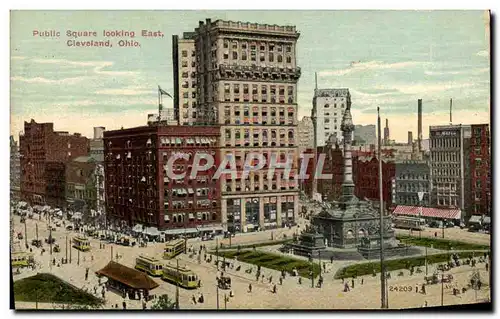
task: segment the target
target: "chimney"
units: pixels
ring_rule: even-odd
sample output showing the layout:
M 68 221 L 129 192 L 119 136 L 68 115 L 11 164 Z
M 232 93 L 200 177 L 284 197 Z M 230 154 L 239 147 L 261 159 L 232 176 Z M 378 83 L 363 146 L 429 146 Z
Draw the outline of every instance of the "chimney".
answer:
M 408 145 L 412 145 L 413 143 L 413 138 L 412 131 L 408 131 Z
M 421 152 L 422 150 L 422 138 L 423 140 L 422 131 L 422 99 L 418 99 L 418 140 L 418 151 Z
M 450 125 L 452 125 L 452 98 L 450 98 Z

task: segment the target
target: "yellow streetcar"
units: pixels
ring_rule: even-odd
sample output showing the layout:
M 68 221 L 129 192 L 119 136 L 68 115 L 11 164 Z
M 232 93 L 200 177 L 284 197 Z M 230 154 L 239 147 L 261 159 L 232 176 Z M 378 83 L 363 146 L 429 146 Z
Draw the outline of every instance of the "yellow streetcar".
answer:
M 89 238 L 77 236 L 72 239 L 72 243 L 74 248 L 79 250 L 82 251 L 89 251 L 91 248 L 90 241 L 87 239 Z
M 142 271 L 146 272 L 152 276 L 162 276 L 163 264 L 157 259 L 153 257 L 143 256 L 145 255 L 141 255 L 137 258 L 136 259 L 136 263 L 135 268 Z
M 177 265 L 167 264 L 163 266 L 163 270 L 162 279 L 177 284 L 182 287 L 189 289 L 196 289 L 198 286 L 198 278 L 196 274 L 185 266 L 181 267 L 181 266 L 177 267 Z
M 13 268 L 21 268 L 30 266 L 34 261 L 34 257 L 32 253 L 24 252 L 15 252 L 11 254 L 11 264 Z
M 186 240 L 184 239 L 179 239 L 177 240 L 171 241 L 167 243 L 166 243 L 163 256 L 164 259 L 171 259 L 182 253 L 186 253 Z

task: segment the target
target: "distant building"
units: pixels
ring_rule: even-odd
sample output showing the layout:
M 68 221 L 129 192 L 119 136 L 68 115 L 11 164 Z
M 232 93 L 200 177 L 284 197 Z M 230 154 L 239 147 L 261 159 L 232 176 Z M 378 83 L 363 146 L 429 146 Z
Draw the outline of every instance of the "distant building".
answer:
M 105 130 L 105 127 L 94 127 L 94 135 L 92 139 L 90 139 L 89 143 L 90 145 L 89 156 L 93 158 L 96 162 L 103 162 L 104 160 L 104 153 L 103 134 Z
M 81 156 L 69 161 L 66 165 L 65 179 L 66 185 L 66 199 L 68 203 L 68 207 L 74 211 L 78 211 L 83 213 L 87 213 L 91 210 L 97 210 L 97 192 L 95 180 L 96 180 L 95 171 L 97 162 L 92 157 L 88 156 Z
M 375 145 L 377 144 L 377 140 L 376 125 L 355 125 L 354 134 L 354 141 L 355 145 Z
M 219 180 L 211 179 L 219 166 L 218 150 L 219 146 L 220 127 L 196 126 L 190 127 L 153 125 L 104 132 L 105 153 L 106 209 L 108 220 L 111 224 L 124 225 L 131 227 L 142 226 L 152 228 L 153 233 L 168 229 L 171 235 L 184 233 L 188 235 L 197 234 L 200 227 L 212 227 L 211 230 L 222 229 L 221 209 Z M 196 179 L 190 179 L 190 174 L 196 152 L 206 153 L 215 157 L 214 166 L 206 171 L 197 173 Z M 176 174 L 186 173 L 182 179 L 169 178 L 167 164 L 170 157 L 176 157 L 173 167 Z
M 470 210 L 470 204 L 468 200 L 471 191 L 470 178 L 467 168 L 470 164 L 470 145 L 471 129 L 470 125 L 445 125 L 441 126 L 430 126 L 430 147 L 431 165 L 432 205 L 442 208 L 460 208 L 466 215 Z
M 71 135 L 67 132 L 58 132 L 53 129 L 53 123 L 37 123 L 33 120 L 30 122 L 24 122 L 24 133 L 20 134 L 21 178 L 21 199 L 35 205 L 48 205 L 61 208 L 66 207 L 65 190 L 65 165 L 76 157 L 88 155 L 89 147 L 89 140 L 77 133 Z
M 147 123 L 149 125 L 155 125 L 159 124 L 168 125 L 178 125 L 177 119 L 176 121 L 175 118 L 175 110 L 172 108 L 162 108 L 160 112 L 157 114 L 148 114 L 148 118 Z
M 11 198 L 16 200 L 20 199 L 20 179 L 21 175 L 19 147 L 13 136 L 10 136 L 10 184 Z
M 366 198 L 372 201 L 379 201 L 380 197 L 379 189 L 379 166 L 378 159 L 374 157 L 370 159 L 360 159 L 357 157 L 353 157 L 353 173 L 356 187 L 355 188 L 355 194 L 358 198 L 362 199 Z M 385 210 L 392 206 L 392 182 L 395 176 L 395 165 L 394 161 L 390 161 L 382 160 L 382 166 L 383 200 L 385 204 Z
M 384 132 L 383 145 L 389 145 L 390 143 L 390 132 L 389 128 L 388 119 L 386 119 L 386 125 L 384 129 Z
M 195 32 L 185 32 L 181 38 L 176 35 L 172 35 L 172 47 L 174 86 L 174 119 L 181 125 L 193 125 L 196 120 L 196 107 L 197 103 L 196 90 L 196 69 L 195 36 Z
M 396 172 L 393 184 L 392 195 L 394 205 L 419 206 L 430 206 L 430 193 L 431 189 L 430 184 L 430 167 L 428 162 L 424 161 L 400 161 L 396 162 Z M 424 192 L 422 202 L 419 202 L 418 192 Z
M 299 122 L 297 127 L 299 152 L 302 152 L 309 148 L 314 148 L 314 130 L 313 123 L 311 117 L 304 116 Z
M 343 138 L 340 127 L 345 109 L 351 105 L 351 96 L 348 89 L 316 89 L 313 101 L 313 106 L 312 117 L 316 116 L 316 131 L 317 147 L 325 146 L 330 134 L 337 138 L 340 144 Z
M 471 211 L 471 215 L 486 215 L 490 216 L 491 212 L 491 166 L 490 143 L 490 133 L 488 124 L 479 124 L 477 125 L 471 125 L 470 159 L 468 167 L 469 167 L 471 179 L 471 193 L 470 191 Z

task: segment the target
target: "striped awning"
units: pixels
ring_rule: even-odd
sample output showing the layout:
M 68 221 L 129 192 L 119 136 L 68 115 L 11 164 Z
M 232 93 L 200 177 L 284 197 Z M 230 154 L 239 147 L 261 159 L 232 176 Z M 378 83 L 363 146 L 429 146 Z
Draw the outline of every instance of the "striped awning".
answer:
M 422 207 L 421 210 L 422 214 L 421 216 L 425 218 L 426 217 L 448 219 L 461 219 L 461 213 L 460 209 L 446 209 L 434 208 Z M 410 206 L 398 205 L 393 212 L 394 215 L 407 215 L 414 216 L 418 217 L 420 213 L 420 206 Z

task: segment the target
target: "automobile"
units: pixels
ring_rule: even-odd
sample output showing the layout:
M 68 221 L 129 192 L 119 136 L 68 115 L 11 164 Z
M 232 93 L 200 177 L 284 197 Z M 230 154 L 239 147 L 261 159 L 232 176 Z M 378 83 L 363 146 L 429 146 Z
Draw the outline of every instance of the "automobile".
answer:
M 33 239 L 35 240 L 32 240 L 31 244 L 36 247 L 38 248 L 42 247 L 42 241 L 40 240 Z
M 60 252 L 60 246 L 57 244 L 56 244 L 53 249 L 53 252 L 57 253 Z
M 455 224 L 453 222 L 449 221 L 445 223 L 445 227 L 447 228 L 451 228 L 455 227 Z
M 202 241 L 208 241 L 213 239 L 214 237 L 214 235 L 212 234 L 209 234 L 202 236 Z
M 70 230 L 69 231 L 73 230 L 73 226 L 69 225 L 66 227 L 66 230 Z

